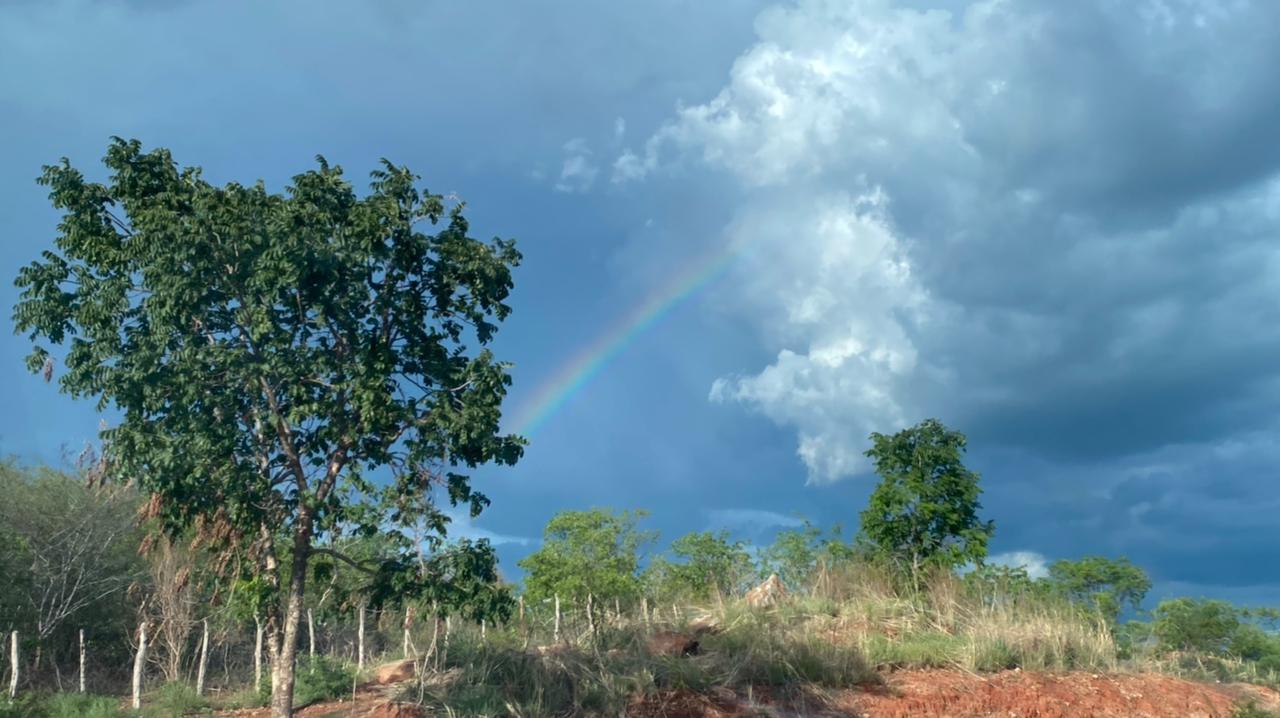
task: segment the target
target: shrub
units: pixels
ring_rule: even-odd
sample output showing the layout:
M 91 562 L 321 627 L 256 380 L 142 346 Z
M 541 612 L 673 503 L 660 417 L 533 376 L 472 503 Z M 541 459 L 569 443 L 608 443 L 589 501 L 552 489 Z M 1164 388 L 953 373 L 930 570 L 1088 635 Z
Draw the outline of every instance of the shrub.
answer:
M 169 683 L 160 687 L 145 697 L 140 714 L 142 718 L 171 718 L 181 716 L 208 715 L 212 713 L 209 702 L 203 697 L 196 695 L 193 687 L 182 683 Z
M 299 661 L 294 696 L 294 706 L 302 706 L 350 695 L 356 679 L 356 672 L 353 667 L 346 663 L 322 656 L 315 656 Z
M 1178 598 L 1160 602 L 1154 611 L 1153 631 L 1162 649 L 1180 651 L 1192 651 L 1210 654 L 1226 654 L 1232 637 L 1240 627 L 1239 610 L 1225 601 L 1202 599 Z
M 45 696 L 31 694 L 19 696 L 16 700 L 11 702 L 6 699 L 0 699 L 0 718 L 124 718 L 125 714 L 116 698 L 75 693 L 58 693 Z

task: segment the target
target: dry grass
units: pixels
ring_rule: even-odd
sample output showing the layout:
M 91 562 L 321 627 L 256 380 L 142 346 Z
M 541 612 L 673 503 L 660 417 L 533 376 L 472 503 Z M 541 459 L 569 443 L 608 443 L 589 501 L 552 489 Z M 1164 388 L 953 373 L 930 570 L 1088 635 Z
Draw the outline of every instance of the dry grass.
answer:
M 593 637 L 566 628 L 560 645 L 541 650 L 525 648 L 552 643 L 539 628 L 491 630 L 483 642 L 471 628 L 455 633 L 444 669 L 455 671 L 457 679 L 415 689 L 413 696 L 444 714 L 543 716 L 620 714 L 634 700 L 682 691 L 706 695 L 768 695 L 770 700 L 812 709 L 830 692 L 880 681 L 876 669 L 944 667 L 979 672 L 1018 667 L 1035 670 L 1114 670 L 1117 665 L 1115 641 L 1104 623 L 1069 604 L 1039 595 L 974 590 L 970 584 L 951 576 L 939 577 L 918 594 L 895 590 L 893 582 L 868 567 L 852 567 L 848 573 L 821 576 L 815 591 L 768 610 L 752 610 L 739 601 L 707 606 L 685 606 L 663 613 L 668 619 L 654 625 L 626 617 L 605 623 Z M 702 652 L 692 657 L 652 656 L 645 649 L 646 638 L 656 630 L 687 630 L 691 622 L 714 624 L 718 630 L 702 638 Z

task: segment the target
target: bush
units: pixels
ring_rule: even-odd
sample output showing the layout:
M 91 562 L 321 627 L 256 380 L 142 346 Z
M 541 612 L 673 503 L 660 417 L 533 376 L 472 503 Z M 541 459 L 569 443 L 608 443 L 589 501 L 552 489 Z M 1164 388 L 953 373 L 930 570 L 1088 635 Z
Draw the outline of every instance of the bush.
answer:
M 211 715 L 212 711 L 209 701 L 196 694 L 192 686 L 181 683 L 167 683 L 145 696 L 140 714 L 141 718 L 173 718 L 182 716 Z
M 124 718 L 125 714 L 120 707 L 118 699 L 109 697 L 87 695 L 75 693 L 60 693 L 41 696 L 31 694 L 20 696 L 14 701 L 0 700 L 0 718 Z
M 1160 602 L 1154 611 L 1153 631 L 1162 649 L 1174 651 L 1191 651 L 1215 655 L 1225 654 L 1233 637 L 1241 626 L 1239 610 L 1225 601 L 1202 599 L 1178 598 Z
M 350 695 L 356 679 L 356 671 L 349 664 L 322 656 L 315 656 L 299 661 L 296 677 L 294 705 L 298 707 Z

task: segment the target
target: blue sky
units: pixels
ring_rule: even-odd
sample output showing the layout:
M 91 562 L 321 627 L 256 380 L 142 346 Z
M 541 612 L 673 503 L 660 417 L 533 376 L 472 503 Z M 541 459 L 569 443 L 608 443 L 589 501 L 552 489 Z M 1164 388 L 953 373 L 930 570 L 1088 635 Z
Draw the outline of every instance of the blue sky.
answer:
M 986 514 L 998 523 L 994 552 L 1028 565 L 1093 553 L 1128 556 L 1154 574 L 1157 590 L 1274 603 L 1280 583 L 1276 421 L 1280 408 L 1280 85 L 1274 82 L 1280 4 L 1232 0 L 753 1 L 551 2 L 116 2 L 18 0 L 0 5 L 0 271 L 9 277 L 53 240 L 56 217 L 33 178 L 62 155 L 92 173 L 112 134 L 166 147 L 216 181 L 264 179 L 277 189 L 321 153 L 359 179 L 383 156 L 416 169 L 429 189 L 464 197 L 477 235 L 515 237 L 526 259 L 496 351 L 516 365 L 513 410 L 582 348 L 700 257 L 732 243 L 743 248 L 724 276 L 672 310 L 541 427 L 518 467 L 477 473 L 494 506 L 463 532 L 494 537 L 508 566 L 531 547 L 555 510 L 599 505 L 648 509 L 666 537 L 717 526 L 760 541 L 798 515 L 853 528 L 874 481 L 861 457 L 869 431 L 891 431 L 933 415 L 970 435 L 972 466 L 984 475 Z M 53 463 L 94 437 L 99 418 L 90 404 L 70 401 L 22 370 L 25 338 L 0 332 L 8 410 L 0 416 L 0 451 Z M 16 293 L 0 282 L 0 303 L 11 307 Z

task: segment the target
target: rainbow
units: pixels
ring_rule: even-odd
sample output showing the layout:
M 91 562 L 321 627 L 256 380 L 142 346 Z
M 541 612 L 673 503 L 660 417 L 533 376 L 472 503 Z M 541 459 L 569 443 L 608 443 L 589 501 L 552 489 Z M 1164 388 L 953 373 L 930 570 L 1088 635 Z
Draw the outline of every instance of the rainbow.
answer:
M 710 253 L 687 265 L 684 271 L 675 273 L 671 280 L 660 286 L 610 327 L 574 354 L 534 390 L 529 399 L 516 411 L 514 424 L 518 434 L 529 436 L 536 432 L 571 399 L 576 395 L 616 357 L 634 341 L 684 302 L 724 274 L 738 254 L 738 243 L 731 243 Z

